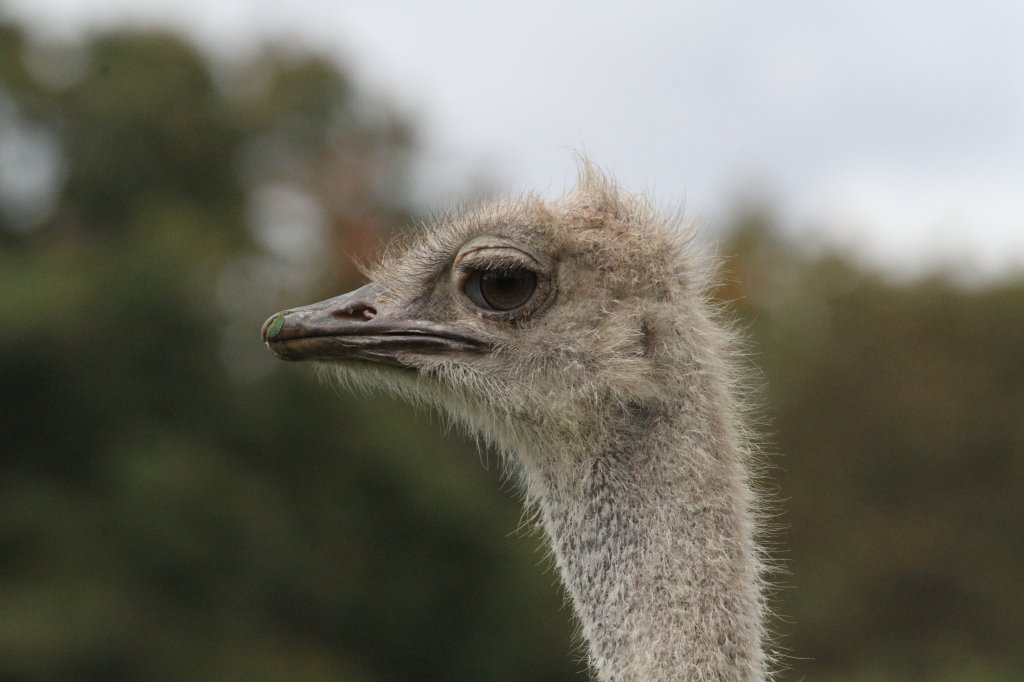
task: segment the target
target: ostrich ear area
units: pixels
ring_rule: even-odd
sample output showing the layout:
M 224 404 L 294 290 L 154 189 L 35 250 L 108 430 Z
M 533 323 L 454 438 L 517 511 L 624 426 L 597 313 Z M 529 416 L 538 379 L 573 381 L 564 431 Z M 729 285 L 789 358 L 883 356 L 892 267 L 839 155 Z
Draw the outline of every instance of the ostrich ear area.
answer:
M 418 317 L 401 304 L 388 300 L 379 284 L 371 283 L 352 292 L 303 307 L 286 310 L 271 316 L 262 326 L 262 339 L 274 354 L 285 360 L 327 360 L 336 361 L 359 360 L 401 367 L 417 367 L 416 358 L 487 352 L 488 344 L 470 331 L 449 323 L 440 323 Z

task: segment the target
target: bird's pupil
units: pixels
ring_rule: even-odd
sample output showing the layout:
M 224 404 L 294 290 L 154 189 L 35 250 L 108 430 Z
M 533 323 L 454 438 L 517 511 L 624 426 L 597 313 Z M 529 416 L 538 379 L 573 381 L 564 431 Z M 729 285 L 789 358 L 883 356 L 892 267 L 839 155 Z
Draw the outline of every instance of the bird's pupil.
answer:
M 530 297 L 536 287 L 536 274 L 523 268 L 511 271 L 489 271 L 483 273 L 480 282 L 480 292 L 485 302 L 495 310 L 502 311 L 512 310 L 524 304 Z

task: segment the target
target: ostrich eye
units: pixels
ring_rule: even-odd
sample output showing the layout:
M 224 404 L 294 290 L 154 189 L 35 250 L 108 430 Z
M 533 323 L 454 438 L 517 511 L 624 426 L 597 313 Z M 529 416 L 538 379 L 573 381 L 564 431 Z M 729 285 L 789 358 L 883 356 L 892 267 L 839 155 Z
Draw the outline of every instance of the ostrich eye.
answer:
M 537 286 L 537 277 L 535 273 L 525 268 L 513 268 L 500 270 L 479 270 L 472 272 L 466 280 L 463 289 L 467 297 L 480 308 L 491 311 L 511 311 L 525 304 L 533 294 Z

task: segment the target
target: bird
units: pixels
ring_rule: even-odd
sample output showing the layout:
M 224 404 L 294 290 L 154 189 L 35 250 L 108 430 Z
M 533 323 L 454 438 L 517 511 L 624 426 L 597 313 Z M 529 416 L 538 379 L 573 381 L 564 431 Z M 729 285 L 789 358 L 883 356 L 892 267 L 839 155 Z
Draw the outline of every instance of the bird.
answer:
M 602 682 L 667 681 L 758 681 L 772 679 L 773 661 L 765 628 L 768 562 L 763 546 L 763 497 L 756 480 L 760 456 L 750 425 L 742 346 L 734 326 L 711 296 L 719 269 L 677 212 L 664 213 L 644 194 L 629 192 L 589 160 L 580 158 L 578 182 L 560 198 L 546 199 L 536 194 L 486 202 L 436 217 L 419 232 L 385 248 L 382 256 L 365 270 L 370 282 L 344 295 L 274 314 L 262 325 L 262 341 L 282 360 L 315 360 L 353 388 L 381 391 L 440 412 L 498 451 L 548 539 L 554 562 L 574 610 L 592 677 Z

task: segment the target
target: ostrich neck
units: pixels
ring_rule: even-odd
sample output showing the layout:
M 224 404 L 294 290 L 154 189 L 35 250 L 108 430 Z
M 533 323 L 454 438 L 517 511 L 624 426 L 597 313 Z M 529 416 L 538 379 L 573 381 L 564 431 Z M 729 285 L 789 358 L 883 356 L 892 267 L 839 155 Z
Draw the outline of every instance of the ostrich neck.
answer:
M 761 605 L 750 509 L 752 497 L 747 483 L 738 446 L 728 428 L 682 418 L 649 420 L 624 431 L 636 437 L 612 437 L 595 451 L 578 451 L 568 472 L 562 467 L 540 475 L 538 498 L 542 522 L 551 540 L 556 562 L 575 607 L 597 677 L 604 682 L 666 680 L 760 680 L 765 678 L 761 639 Z

